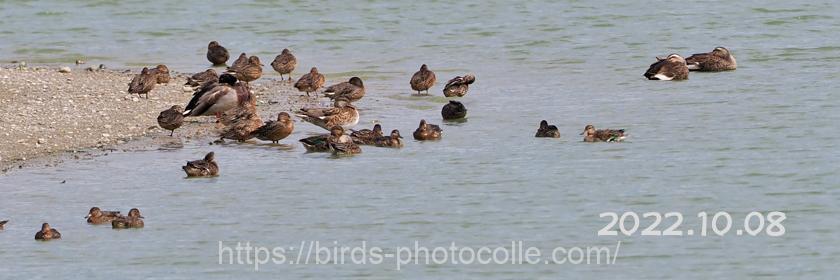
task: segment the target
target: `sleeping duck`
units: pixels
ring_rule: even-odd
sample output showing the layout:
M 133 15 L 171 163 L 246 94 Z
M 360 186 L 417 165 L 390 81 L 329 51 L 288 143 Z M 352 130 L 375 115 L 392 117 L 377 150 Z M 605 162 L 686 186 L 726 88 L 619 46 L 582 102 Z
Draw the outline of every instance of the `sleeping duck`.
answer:
M 435 84 L 436 80 L 435 73 L 429 70 L 427 65 L 423 64 L 420 68 L 412 77 L 410 81 L 411 88 L 419 95 L 421 91 L 425 91 L 428 96 L 428 90 Z
M 186 172 L 189 177 L 197 177 L 218 176 L 219 168 L 217 163 L 215 160 L 214 152 L 208 152 L 203 159 L 199 160 L 192 161 L 188 161 L 186 165 L 181 168 Z
M 243 81 L 248 85 L 251 82 L 256 80 L 260 78 L 262 74 L 262 69 L 263 65 L 260 60 L 257 56 L 251 56 L 246 63 L 239 67 L 235 68 L 229 69 L 228 73 L 233 74 L 238 80 Z
M 650 80 L 683 80 L 688 79 L 689 70 L 684 58 L 677 54 L 672 54 L 665 58 L 661 58 L 657 57 L 657 62 L 651 64 L 649 68 L 644 75 L 644 76 Z
M 623 141 L 626 137 L 624 129 L 606 129 L 596 130 L 594 126 L 590 124 L 586 126 L 584 130 L 581 134 L 585 136 L 584 138 L 584 142 L 619 142 Z
M 214 69 L 208 69 L 203 72 L 197 73 L 187 78 L 187 82 L 183 85 L 194 87 L 196 87 L 208 82 L 218 82 L 219 76 Z
M 208 49 L 206 55 L 207 59 L 214 65 L 224 65 L 229 58 L 229 53 L 227 49 L 219 44 L 217 41 L 211 41 L 208 45 Z
M 693 54 L 685 59 L 689 70 L 693 71 L 712 72 L 734 70 L 737 68 L 736 60 L 729 50 L 723 47 L 716 47 L 712 52 L 706 53 Z
M 458 76 L 448 81 L 443 90 L 444 96 L 449 97 L 462 97 L 466 95 L 469 89 L 469 85 L 475 82 L 475 76 L 467 74 L 463 76 Z
M 255 107 L 245 106 L 227 112 L 234 115 L 220 134 L 220 139 L 231 139 L 239 142 L 243 142 L 257 136 L 253 132 L 262 126 L 263 123 L 260 117 L 257 113 Z
M 159 84 L 168 84 L 171 79 L 170 73 L 168 67 L 164 65 L 160 64 L 162 65 L 157 65 L 155 69 L 152 69 L 155 71 L 156 77 L 156 83 Z
M 540 121 L 540 126 L 537 131 L 535 137 L 541 137 L 560 138 L 560 133 L 558 128 L 554 125 L 549 125 L 547 121 L 545 120 Z
M 458 101 L 450 100 L 448 104 L 444 105 L 441 112 L 442 118 L 445 120 L 452 120 L 465 118 L 467 113 L 467 109 L 462 103 Z
M 36 232 L 35 236 L 35 240 L 41 240 L 45 241 L 54 239 L 58 239 L 62 238 L 60 232 L 55 229 L 50 227 L 51 226 L 47 223 L 43 223 L 40 231 Z
M 246 53 L 241 53 L 237 59 L 235 60 L 231 66 L 227 67 L 227 70 L 230 71 L 235 72 L 243 67 L 245 67 L 249 62 L 249 58 Z
M 131 228 L 143 228 L 144 226 L 143 216 L 141 216 L 139 209 L 133 208 L 129 211 L 127 216 L 122 216 L 112 221 L 112 228 L 116 229 Z
M 157 122 L 162 129 L 171 130 L 170 137 L 174 135 L 174 130 L 180 128 L 183 122 L 184 117 L 182 107 L 178 105 L 174 105 L 168 109 L 161 112 L 157 118 Z
M 365 89 L 362 80 L 358 77 L 351 77 L 348 82 L 344 82 L 327 87 L 324 92 L 325 96 L 331 99 L 335 99 L 343 97 L 347 99 L 351 102 L 355 102 L 361 99 L 365 94 Z
M 307 96 L 312 92 L 314 92 L 321 88 L 325 84 L 325 79 L 324 75 L 320 74 L 316 67 L 312 67 L 310 72 L 300 77 L 294 85 L 299 91 L 306 92 Z
M 359 112 L 347 99 L 343 98 L 335 99 L 334 107 L 328 108 L 303 108 L 298 111 L 296 115 L 305 121 L 311 123 L 328 130 L 334 126 L 338 125 L 345 129 L 351 128 L 357 124 L 359 120 Z
M 361 145 L 374 145 L 374 140 L 379 137 L 383 136 L 382 128 L 380 124 L 375 124 L 373 129 L 352 130 L 350 136 L 355 143 Z

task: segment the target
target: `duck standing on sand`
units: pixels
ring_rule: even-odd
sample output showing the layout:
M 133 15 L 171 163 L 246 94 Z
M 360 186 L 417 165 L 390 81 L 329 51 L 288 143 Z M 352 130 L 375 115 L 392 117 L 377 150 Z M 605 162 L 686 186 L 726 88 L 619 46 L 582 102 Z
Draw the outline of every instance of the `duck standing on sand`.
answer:
M 538 129 L 535 135 L 535 137 L 539 137 L 560 138 L 561 136 L 559 130 L 555 125 L 549 125 L 547 121 L 546 120 L 542 120 Z
M 146 95 L 146 99 L 148 99 L 148 93 L 153 89 L 156 84 L 157 76 L 154 71 L 144 67 L 141 71 L 141 73 L 136 75 L 129 84 L 128 94 L 138 94 L 141 98 L 144 93 Z
M 435 84 L 436 80 L 435 73 L 429 70 L 427 65 L 423 64 L 420 68 L 412 77 L 410 81 L 411 88 L 416 91 L 419 96 L 421 91 L 425 91 L 428 96 L 428 90 Z
M 448 104 L 444 105 L 441 112 L 442 118 L 445 120 L 452 120 L 465 118 L 467 113 L 467 109 L 462 103 L 458 101 L 450 100 Z
M 127 216 L 122 216 L 116 219 L 111 222 L 112 228 L 116 229 L 131 228 L 143 228 L 144 226 L 143 216 L 141 216 L 139 209 L 133 208 L 129 211 Z
M 237 107 L 253 106 L 254 97 L 244 84 L 238 83 L 236 78 L 230 74 L 222 74 L 219 79 L 219 83 L 206 83 L 194 93 L 183 114 L 185 116 L 203 116 L 216 115 L 217 119 L 221 117 L 221 113 Z
M 297 64 L 296 57 L 291 53 L 289 49 L 284 48 L 281 53 L 282 54 L 277 55 L 271 65 L 274 70 L 279 73 L 281 77 L 281 81 L 284 80 L 283 77 L 284 74 L 288 75 L 288 80 L 292 81 L 291 73 L 295 68 Z
M 458 76 L 448 81 L 443 90 L 444 96 L 449 97 L 462 97 L 467 94 L 469 89 L 469 85 L 475 82 L 475 76 L 468 74 L 463 76 Z
M 379 137 L 382 137 L 383 135 L 382 129 L 380 124 L 375 124 L 373 129 L 369 129 L 355 130 L 351 132 L 350 136 L 353 141 L 357 144 L 362 145 L 374 145 L 374 140 Z
M 254 107 L 247 106 L 242 108 L 236 112 L 233 118 L 224 130 L 220 134 L 220 139 L 230 139 L 243 142 L 257 136 L 253 132 L 260 128 L 263 123 L 256 111 Z
M 335 100 L 333 108 L 303 108 L 298 111 L 296 115 L 305 121 L 313 124 L 328 130 L 334 126 L 341 126 L 346 129 L 351 128 L 357 124 L 359 120 L 359 112 L 346 98 L 340 98 Z
M 170 136 L 173 136 L 175 130 L 182 126 L 184 118 L 182 107 L 178 105 L 174 105 L 168 109 L 161 112 L 157 118 L 157 122 L 161 128 L 171 131 Z
M 101 224 L 109 222 L 120 217 L 120 211 L 103 211 L 98 207 L 93 207 L 89 210 L 89 214 L 85 218 L 87 219 L 87 223 L 92 224 Z
M 189 177 L 199 177 L 218 176 L 219 168 L 217 163 L 215 160 L 214 152 L 208 152 L 203 159 L 199 160 L 192 161 L 188 161 L 186 165 L 181 168 L 186 172 Z
M 211 41 L 208 46 L 208 49 L 206 55 L 207 58 L 214 66 L 223 65 L 226 63 L 229 58 L 229 53 L 227 49 L 219 44 L 217 41 Z
M 442 136 L 442 132 L 441 128 L 437 125 L 433 124 L 429 124 L 423 119 L 420 123 L 417 129 L 413 132 L 414 139 L 422 141 L 429 140 L 439 140 Z
M 677 54 L 672 54 L 664 59 L 657 57 L 657 62 L 651 64 L 649 68 L 644 75 L 644 76 L 650 80 L 684 80 L 688 79 L 689 70 L 684 58 Z
M 389 136 L 385 136 L 379 137 L 374 140 L 374 145 L 378 147 L 398 148 L 402 148 L 403 146 L 402 138 L 398 130 L 394 129 Z
M 209 82 L 219 82 L 219 76 L 214 69 L 208 69 L 203 72 L 197 73 L 187 78 L 187 82 L 183 85 L 194 87 L 196 87 Z
M 162 65 L 157 65 L 155 69 L 154 69 L 156 76 L 156 83 L 159 84 L 167 84 L 170 82 L 171 78 L 169 70 L 167 66 L 160 64 Z
M 327 139 L 330 149 L 334 155 L 349 155 L 358 154 L 362 152 L 361 148 L 348 136 L 344 134 L 344 129 L 340 126 L 336 125 L 331 128 L 331 136 Z
M 300 91 L 306 92 L 308 98 L 311 92 L 315 92 L 323 86 L 325 82 L 325 76 L 319 73 L 317 67 L 312 67 L 309 73 L 303 75 L 299 79 L 293 86 Z
M 276 144 L 281 140 L 285 138 L 293 132 L 294 128 L 294 121 L 292 121 L 289 114 L 285 112 L 282 112 L 278 114 L 276 121 L 272 120 L 265 122 L 266 123 L 251 133 L 258 139 L 265 141 L 271 141 Z
M 40 231 L 36 232 L 35 236 L 35 240 L 43 240 L 43 241 L 55 239 L 59 239 L 62 237 L 61 236 L 60 232 L 55 229 L 50 227 L 51 226 L 47 223 L 43 223 Z
M 685 59 L 689 70 L 692 71 L 711 72 L 735 70 L 737 67 L 737 63 L 734 57 L 729 50 L 723 47 L 716 47 L 712 52 L 706 53 L 693 54 Z
M 5 226 L 8 222 L 8 220 L 2 220 L 4 221 L 0 221 L 0 230 L 4 230 L 6 228 L 4 228 Z
M 244 81 L 247 86 L 251 82 L 256 80 L 260 78 L 262 74 L 262 69 L 263 65 L 260 60 L 257 56 L 251 56 L 248 60 L 246 64 L 242 66 L 235 69 L 229 69 L 229 73 L 233 74 L 238 80 Z
M 584 142 L 619 142 L 623 141 L 626 137 L 624 129 L 608 129 L 596 130 L 594 126 L 590 124 L 591 125 L 587 125 L 581 135 L 584 135 Z
M 365 94 L 365 89 L 362 80 L 358 77 L 351 77 L 348 82 L 344 82 L 327 87 L 324 92 L 325 96 L 331 99 L 335 99 L 343 97 L 347 99 L 351 102 L 355 102 L 361 99 Z

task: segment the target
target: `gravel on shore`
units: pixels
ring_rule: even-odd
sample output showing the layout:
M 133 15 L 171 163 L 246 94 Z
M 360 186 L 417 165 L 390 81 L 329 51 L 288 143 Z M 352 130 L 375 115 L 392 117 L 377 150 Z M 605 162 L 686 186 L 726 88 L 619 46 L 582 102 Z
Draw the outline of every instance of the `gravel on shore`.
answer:
M 41 67 L 33 68 L 11 67 L 0 67 L 0 170 L 4 172 L 26 166 L 52 165 L 68 157 L 75 158 L 92 156 L 112 150 L 133 150 L 154 149 L 169 145 L 182 145 L 184 141 L 204 141 L 216 137 L 219 128 L 208 117 L 190 118 L 170 137 L 168 132 L 158 127 L 156 119 L 160 112 L 176 104 L 184 106 L 192 96 L 192 91 L 183 86 L 186 75 L 173 74 L 172 80 L 167 84 L 159 84 L 150 93 L 149 99 L 127 94 L 128 84 L 137 71 L 97 70 L 93 71 L 77 68 L 68 72 L 66 67 Z M 252 89 L 258 100 L 258 110 L 264 120 L 273 119 L 278 112 L 294 110 L 315 101 L 304 97 L 287 82 L 264 79 L 260 82 L 252 83 Z

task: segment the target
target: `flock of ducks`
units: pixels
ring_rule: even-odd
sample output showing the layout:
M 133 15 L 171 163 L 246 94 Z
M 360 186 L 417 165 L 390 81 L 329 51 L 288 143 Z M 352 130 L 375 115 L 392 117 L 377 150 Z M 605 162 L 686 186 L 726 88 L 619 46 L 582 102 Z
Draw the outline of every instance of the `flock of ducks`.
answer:
M 157 120 L 161 128 L 170 130 L 170 137 L 183 124 L 185 117 L 213 116 L 226 127 L 220 134 L 220 140 L 228 139 L 244 141 L 254 138 L 275 143 L 289 136 L 294 130 L 294 122 L 288 112 L 279 113 L 276 120 L 262 122 L 256 110 L 256 100 L 250 89 L 250 83 L 262 77 L 263 65 L 259 58 L 242 53 L 220 76 L 213 68 L 190 76 L 185 84 L 194 88 L 193 96 L 186 106 L 174 105 L 160 113 Z M 300 108 L 294 115 L 304 121 L 325 129 L 328 133 L 305 138 L 298 140 L 308 152 L 330 152 L 337 155 L 351 155 L 361 153 L 361 145 L 391 148 L 400 148 L 405 145 L 399 130 L 395 129 L 388 135 L 384 135 L 381 124 L 375 124 L 372 129 L 351 130 L 359 123 L 359 111 L 352 103 L 361 100 L 365 95 L 365 85 L 359 77 L 352 77 L 348 81 L 332 85 L 323 90 L 323 95 L 333 101 L 333 107 Z M 716 47 L 712 52 L 695 54 L 685 58 L 677 54 L 671 54 L 652 63 L 643 76 L 651 80 L 686 80 L 690 71 L 713 72 L 735 70 L 737 66 L 734 56 L 725 47 Z M 118 211 L 104 211 L 94 206 L 86 217 L 88 223 L 96 225 L 110 222 L 113 228 L 142 228 L 145 224 L 139 210 L 133 207 L 125 217 Z M 159 65 L 154 68 L 145 68 L 129 82 L 128 93 L 147 97 L 156 85 L 168 83 L 171 79 L 168 68 L 164 65 Z M 220 170 L 214 152 L 209 152 L 203 159 L 188 161 L 182 168 L 188 177 L 218 176 Z M 584 142 L 621 142 L 627 137 L 624 129 L 597 129 L 591 124 L 585 127 L 582 133 Z M 409 84 L 418 95 L 427 95 L 436 82 L 435 73 L 424 63 L 411 78 Z M 308 73 L 303 75 L 294 83 L 294 87 L 309 96 L 324 87 L 326 78 L 313 66 Z M 281 75 L 281 81 L 292 81 L 291 74 L 297 66 L 297 60 L 289 49 L 283 49 L 271 64 L 272 68 Z M 475 82 L 475 76 L 470 74 L 449 79 L 442 92 L 447 97 L 464 97 L 468 92 L 469 86 Z M 413 134 L 414 139 L 421 141 L 442 139 L 442 129 L 438 125 L 429 123 L 423 118 Z M 208 44 L 206 57 L 215 66 L 224 66 L 230 58 L 228 50 L 215 41 Z M 440 110 L 443 120 L 454 120 L 466 118 L 467 108 L 459 101 L 451 100 Z M 561 138 L 559 128 L 542 119 L 534 137 Z M 36 240 L 61 239 L 61 233 L 44 222 L 35 236 Z M 1 231 L 8 221 L 0 221 Z

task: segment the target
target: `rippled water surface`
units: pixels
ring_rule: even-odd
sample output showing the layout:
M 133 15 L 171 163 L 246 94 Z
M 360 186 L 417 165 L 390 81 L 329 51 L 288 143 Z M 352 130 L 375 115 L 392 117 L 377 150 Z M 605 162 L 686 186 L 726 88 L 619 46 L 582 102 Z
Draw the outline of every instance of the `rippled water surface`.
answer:
M 655 1 L 642 6 L 634 2 L 568 1 L 555 2 L 451 1 L 339 1 L 324 3 L 269 1 L 0 1 L 0 60 L 36 63 L 71 63 L 79 58 L 117 68 L 163 63 L 182 73 L 204 70 L 206 42 L 217 39 L 234 53 L 259 54 L 266 65 L 284 46 L 292 49 L 300 60 L 295 76 L 316 65 L 332 84 L 358 74 L 368 86 L 368 95 L 360 103 L 363 127 L 376 120 L 409 136 L 421 118 L 443 125 L 444 139 L 426 144 L 410 140 L 402 150 L 364 148 L 364 154 L 346 159 L 306 153 L 295 140 L 320 130 L 298 121 L 298 130 L 280 146 L 245 144 L 209 146 L 204 142 L 186 142 L 183 149 L 113 154 L 91 160 L 71 161 L 54 168 L 28 169 L 0 177 L 0 218 L 13 220 L 0 235 L 0 279 L 62 278 L 100 279 L 131 275 L 161 278 L 277 278 L 446 279 L 546 279 L 566 275 L 575 279 L 624 278 L 832 278 L 840 262 L 838 148 L 840 114 L 836 83 L 840 58 L 840 10 L 833 1 Z M 383 265 L 268 265 L 255 272 L 251 266 L 217 265 L 219 241 L 250 241 L 263 246 L 296 246 L 303 240 L 337 241 L 343 245 L 410 246 L 417 240 L 428 246 L 505 246 L 515 239 L 540 248 L 622 244 L 616 265 L 412 265 L 398 272 L 387 259 Z M 737 228 L 749 211 L 787 212 L 785 236 L 665 237 L 597 237 L 596 232 L 609 222 L 597 216 L 604 211 L 681 211 L 686 217 L 683 228 L 698 228 L 697 211 L 729 211 Z M 739 70 L 725 73 L 693 73 L 685 82 L 650 82 L 640 76 L 657 55 L 704 53 L 719 45 L 728 47 L 738 59 Z M 469 110 L 468 122 L 443 124 L 439 116 L 442 97 L 410 97 L 409 76 L 424 62 L 436 71 L 439 83 L 431 92 L 439 96 L 444 80 L 471 71 L 479 78 L 463 101 Z M 138 206 L 146 218 L 146 229 L 122 231 L 85 225 L 83 217 L 91 206 L 125 211 Z M 222 167 L 222 177 L 186 181 L 180 168 L 185 160 L 196 159 L 213 149 Z M 578 133 L 590 122 L 599 127 L 626 128 L 631 136 L 622 144 L 582 144 Z M 44 220 L 62 231 L 64 240 L 45 243 L 32 242 L 32 235 Z M 560 140 L 531 138 L 541 118 L 557 124 L 563 136 Z

